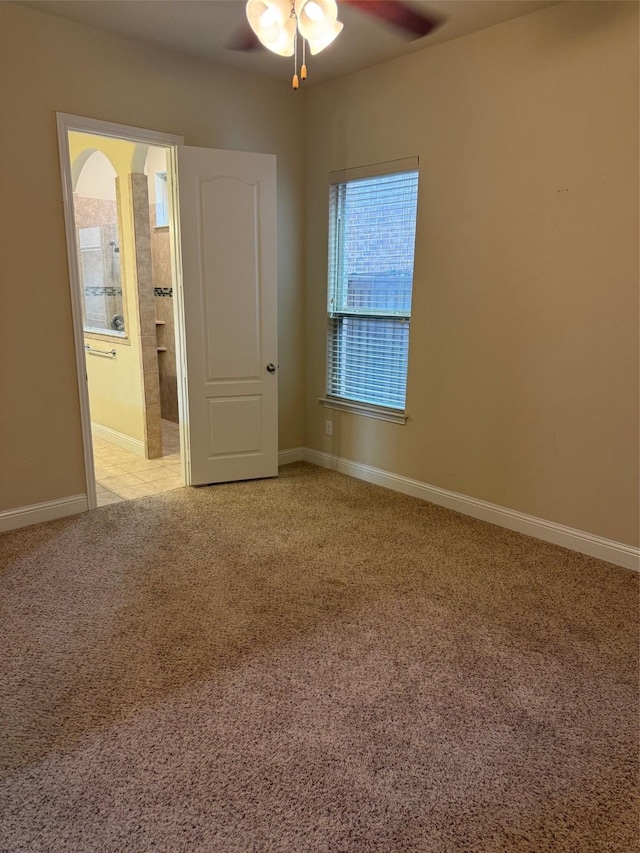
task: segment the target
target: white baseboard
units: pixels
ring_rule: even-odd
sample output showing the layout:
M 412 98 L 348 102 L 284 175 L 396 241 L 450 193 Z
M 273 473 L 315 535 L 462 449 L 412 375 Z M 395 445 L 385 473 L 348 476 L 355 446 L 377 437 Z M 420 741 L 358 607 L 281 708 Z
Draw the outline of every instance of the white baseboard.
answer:
M 303 457 L 305 461 L 439 505 L 478 519 L 543 540 L 614 564 L 631 570 L 640 571 L 640 549 L 610 540 L 471 497 L 460 494 L 320 451 L 305 449 Z
M 0 512 L 0 532 L 3 532 L 87 511 L 88 507 L 87 495 L 76 495 L 60 499 Z
M 279 464 L 283 465 L 298 461 L 305 461 L 448 508 L 466 515 L 509 529 L 636 571 L 640 571 L 640 549 L 499 506 L 482 500 L 463 495 L 326 453 L 305 448 L 296 448 L 279 452 Z M 0 512 L 0 532 L 6 531 L 83 512 L 88 509 L 87 495 L 76 495 L 65 498 Z
M 301 461 L 305 461 L 306 457 L 305 454 L 306 452 L 304 448 L 300 447 L 278 452 L 278 465 L 280 466 Z
M 145 449 L 144 442 L 133 438 L 127 435 L 92 421 L 91 426 L 92 434 L 139 456 L 145 459 Z

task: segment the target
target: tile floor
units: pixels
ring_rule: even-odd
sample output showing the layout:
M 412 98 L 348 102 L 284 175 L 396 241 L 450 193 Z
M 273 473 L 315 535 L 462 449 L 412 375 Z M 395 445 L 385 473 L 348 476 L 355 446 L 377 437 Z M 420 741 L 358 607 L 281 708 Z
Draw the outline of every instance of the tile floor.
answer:
M 156 459 L 148 460 L 94 435 L 93 440 L 98 506 L 103 506 L 118 502 L 161 493 L 183 486 L 180 469 L 179 425 L 163 419 L 163 457 Z

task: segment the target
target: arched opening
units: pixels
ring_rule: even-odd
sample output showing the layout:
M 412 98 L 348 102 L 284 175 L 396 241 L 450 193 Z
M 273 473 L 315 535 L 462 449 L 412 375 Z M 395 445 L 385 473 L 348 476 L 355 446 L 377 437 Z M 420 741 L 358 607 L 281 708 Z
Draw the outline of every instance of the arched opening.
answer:
M 127 327 L 121 263 L 121 234 L 118 221 L 117 172 L 107 156 L 101 151 L 91 150 L 81 153 L 76 162 L 83 161 L 75 182 L 74 193 L 74 209 L 83 313 L 84 332 L 125 338 L 127 333 Z

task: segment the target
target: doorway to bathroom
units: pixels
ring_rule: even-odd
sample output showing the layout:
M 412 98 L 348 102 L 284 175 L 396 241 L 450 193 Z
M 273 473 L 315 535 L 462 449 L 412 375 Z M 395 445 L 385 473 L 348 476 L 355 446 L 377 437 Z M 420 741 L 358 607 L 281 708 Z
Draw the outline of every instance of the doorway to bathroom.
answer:
M 134 497 L 156 492 L 166 473 L 151 469 L 177 466 L 185 487 L 278 476 L 277 239 L 276 159 L 275 155 L 184 146 L 179 136 L 60 113 L 57 117 L 79 393 L 89 510 L 97 505 L 94 466 L 112 465 L 136 481 L 121 484 Z M 79 175 L 96 150 L 106 156 L 115 173 L 116 232 L 79 234 L 74 213 Z M 138 371 L 132 372 L 144 413 L 137 416 L 138 434 L 128 433 L 97 415 L 100 402 L 90 400 L 89 375 L 138 358 Z M 161 306 L 171 295 L 173 303 L 180 452 L 159 456 L 168 419 L 147 416 L 161 410 L 159 361 L 167 351 L 168 315 L 162 316 Z M 153 241 L 168 226 L 172 294 L 154 283 Z M 94 452 L 93 443 L 104 452 L 103 440 L 138 456 L 137 466 L 147 479 Z M 125 398 L 126 382 L 119 383 L 112 368 L 103 387 L 126 418 L 136 411 Z M 100 291 L 86 293 L 79 240 L 87 251 L 87 281 Z M 169 226 L 158 225 L 166 182 Z M 166 172 L 153 161 L 154 147 L 166 152 Z M 117 262 L 120 266 L 122 305 L 108 301 L 116 296 Z M 98 267 L 97 279 L 91 280 L 92 267 Z M 82 150 L 74 157 L 74 144 Z M 164 444 L 172 449 L 169 435 Z
M 72 130 L 68 132 L 69 169 L 73 188 L 73 239 L 76 255 L 91 427 L 96 506 L 158 494 L 182 486 L 176 358 L 176 331 L 173 291 L 167 157 L 167 149 L 134 140 Z

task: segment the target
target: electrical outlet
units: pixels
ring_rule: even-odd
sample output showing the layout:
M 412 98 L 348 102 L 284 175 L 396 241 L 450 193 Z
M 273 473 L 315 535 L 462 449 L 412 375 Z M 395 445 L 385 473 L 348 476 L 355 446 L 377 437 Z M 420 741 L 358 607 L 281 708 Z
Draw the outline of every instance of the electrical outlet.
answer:
M 333 422 L 330 420 L 326 420 L 325 423 L 325 433 L 328 437 L 333 435 Z

